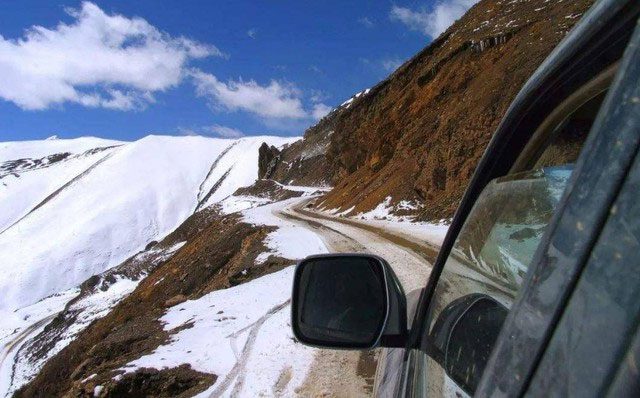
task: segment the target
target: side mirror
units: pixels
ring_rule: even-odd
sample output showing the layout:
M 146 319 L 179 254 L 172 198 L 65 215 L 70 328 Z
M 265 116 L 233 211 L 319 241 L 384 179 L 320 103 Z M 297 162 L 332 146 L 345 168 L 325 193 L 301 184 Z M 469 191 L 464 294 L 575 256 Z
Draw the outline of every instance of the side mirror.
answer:
M 295 337 L 304 344 L 320 347 L 351 349 L 367 349 L 380 346 L 389 347 L 404 347 L 407 332 L 406 299 L 399 281 L 386 261 L 378 256 L 359 254 L 331 254 L 307 257 L 298 264 L 295 272 L 292 299 L 292 328 Z
M 470 395 L 474 393 L 508 312 L 507 308 L 493 298 L 484 294 L 476 293 L 456 299 L 443 309 L 435 323 L 430 336 L 432 353 L 429 354 L 445 369 L 448 376 Z

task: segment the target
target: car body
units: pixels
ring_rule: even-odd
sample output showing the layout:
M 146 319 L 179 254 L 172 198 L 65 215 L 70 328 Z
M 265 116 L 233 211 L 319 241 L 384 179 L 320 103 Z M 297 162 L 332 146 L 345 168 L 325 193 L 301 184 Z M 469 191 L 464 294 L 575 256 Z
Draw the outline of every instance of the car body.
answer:
M 640 396 L 640 377 L 637 358 L 640 353 L 640 242 L 640 54 L 640 2 L 625 0 L 599 0 L 532 76 L 514 100 L 493 137 L 456 212 L 425 288 L 405 295 L 396 285 L 391 267 L 381 258 L 360 255 L 318 256 L 302 261 L 297 268 L 293 294 L 292 323 L 296 337 L 304 343 L 325 347 L 360 349 L 381 347 L 374 390 L 376 396 Z M 357 263 L 359 268 L 351 268 L 348 286 L 363 284 L 357 299 L 344 298 L 343 308 L 347 308 L 351 300 L 360 300 L 358 316 L 347 313 L 336 319 L 336 311 L 313 301 L 321 282 L 340 298 L 340 292 L 331 288 L 346 283 L 339 270 Z M 322 272 L 330 266 L 333 271 L 330 281 Z M 322 314 L 313 319 L 307 316 L 307 310 Z M 403 323 L 404 311 L 412 321 Z

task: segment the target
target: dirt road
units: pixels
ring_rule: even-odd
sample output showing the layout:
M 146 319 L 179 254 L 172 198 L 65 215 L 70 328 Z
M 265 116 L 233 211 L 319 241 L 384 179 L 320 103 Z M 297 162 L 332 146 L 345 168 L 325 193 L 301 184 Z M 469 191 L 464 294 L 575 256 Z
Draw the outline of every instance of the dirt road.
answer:
M 12 353 L 20 348 L 23 342 L 36 333 L 57 315 L 57 313 L 48 316 L 35 322 L 22 330 L 13 337 L 9 341 L 5 343 L 0 351 L 0 369 L 5 365 L 5 360 L 10 357 Z M 11 372 L 11 379 L 13 379 L 13 369 Z
M 426 283 L 433 262 L 437 254 L 438 246 L 433 243 L 419 240 L 407 234 L 383 229 L 351 219 L 334 217 L 315 212 L 305 207 L 309 200 L 308 199 L 296 203 L 276 212 L 276 216 L 296 222 L 305 227 L 310 229 L 319 235 L 331 252 L 365 252 L 375 254 L 386 259 L 394 270 L 407 294 L 413 290 L 422 288 Z
M 424 286 L 431 270 L 431 264 L 437 253 L 438 246 L 429 242 L 422 242 L 410 235 L 386 230 L 350 219 L 338 218 L 315 212 L 305 207 L 309 200 L 303 200 L 273 213 L 278 217 L 295 222 L 319 235 L 331 252 L 364 252 L 378 255 L 386 259 L 394 270 L 407 294 Z M 350 397 L 371 395 L 376 364 L 376 352 L 368 352 L 333 350 L 319 350 L 307 378 L 298 392 L 302 396 L 325 397 Z

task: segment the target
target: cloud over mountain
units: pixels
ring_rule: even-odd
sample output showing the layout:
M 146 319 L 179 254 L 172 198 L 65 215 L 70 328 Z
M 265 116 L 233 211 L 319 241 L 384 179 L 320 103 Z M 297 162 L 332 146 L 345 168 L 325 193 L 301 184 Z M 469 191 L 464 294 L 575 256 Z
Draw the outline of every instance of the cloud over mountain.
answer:
M 393 6 L 390 13 L 390 18 L 395 21 L 398 21 L 404 24 L 412 30 L 418 31 L 430 37 L 435 38 L 447 29 L 454 22 L 459 18 L 472 6 L 480 0 L 446 0 L 438 3 L 431 10 L 423 9 L 415 11 L 409 8 L 397 6 Z
M 313 109 L 309 111 L 304 108 L 302 100 L 302 92 L 293 83 L 272 80 L 266 85 L 261 85 L 253 80 L 230 80 L 226 82 L 220 81 L 215 75 L 194 69 L 191 73 L 195 85 L 197 94 L 207 98 L 214 109 L 220 109 L 230 111 L 245 111 L 256 115 L 264 119 L 306 119 L 313 118 L 318 119 L 328 112 L 329 107 L 319 103 L 314 104 Z
M 0 97 L 26 110 L 40 110 L 68 102 L 90 107 L 100 107 L 124 110 L 141 108 L 154 101 L 153 93 L 173 87 L 180 83 L 186 75 L 186 68 L 191 60 L 212 56 L 225 56 L 214 46 L 201 43 L 182 37 L 173 37 L 159 30 L 140 17 L 129 18 L 121 15 L 109 15 L 93 3 L 83 2 L 79 9 L 65 9 L 74 20 L 69 24 L 61 22 L 53 28 L 31 26 L 21 38 L 13 39 L 0 37 Z

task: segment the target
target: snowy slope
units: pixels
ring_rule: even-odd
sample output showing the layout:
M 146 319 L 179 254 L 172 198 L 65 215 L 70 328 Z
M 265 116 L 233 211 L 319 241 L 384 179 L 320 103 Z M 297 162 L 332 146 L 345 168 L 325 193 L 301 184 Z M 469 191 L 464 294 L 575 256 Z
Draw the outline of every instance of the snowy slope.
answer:
M 124 369 L 129 373 L 141 367 L 162 368 L 176 367 L 187 362 L 196 370 L 218 375 L 218 381 L 199 396 L 237 396 L 241 397 L 272 396 L 293 396 L 295 390 L 304 380 L 308 369 L 313 359 L 314 350 L 295 342 L 290 329 L 290 293 L 294 266 L 232 288 L 212 292 L 199 299 L 185 302 L 169 309 L 162 320 L 165 330 L 170 331 L 182 327 L 180 331 L 173 335 L 169 344 L 161 346 L 152 353 L 128 364 Z M 275 391 L 275 384 L 286 373 L 292 378 L 282 386 L 282 391 Z M 183 328 L 185 323 L 191 323 L 193 327 Z
M 81 137 L 73 139 L 52 139 L 33 141 L 0 142 L 0 162 L 11 160 L 26 158 L 41 158 L 53 154 L 68 152 L 72 154 L 79 154 L 91 149 L 111 146 L 123 144 L 123 142 L 93 137 Z
M 2 206 L 13 209 L 12 216 L 2 221 L 6 224 L 20 220 L 0 233 L 0 311 L 10 311 L 32 304 L 49 295 L 74 287 L 89 277 L 116 265 L 143 248 L 152 240 L 157 240 L 173 230 L 196 209 L 200 200 L 210 192 L 208 202 L 221 199 L 239 187 L 252 184 L 257 175 L 258 146 L 265 141 L 271 145 L 280 146 L 296 138 L 255 137 L 232 140 L 197 137 L 149 136 L 88 157 L 92 159 L 61 162 L 27 178 L 34 180 L 24 184 L 13 182 L 2 186 Z M 59 151 L 80 154 L 96 146 L 113 146 L 121 143 L 90 138 L 74 140 L 56 140 L 0 144 L 0 159 L 39 158 Z M 28 205 L 23 204 L 20 193 L 37 184 L 47 185 L 29 196 Z M 51 195 L 44 204 L 22 217 L 44 195 Z M 0 328 L 12 323 L 4 317 Z M 68 182 L 61 190 L 48 192 L 59 187 Z M 226 173 L 226 178 L 219 185 L 220 177 Z M 21 177 L 35 171 L 22 171 Z M 56 180 L 48 185 L 42 181 Z M 231 146 L 225 155 L 218 159 Z
M 94 165 L 111 154 L 117 148 L 110 148 L 94 152 L 90 150 L 79 154 L 70 155 L 61 160 L 54 160 L 59 154 L 50 154 L 46 157 L 38 158 L 33 158 L 19 162 L 14 160 L 0 163 L 0 233 L 15 223 L 46 200 L 49 195 L 62 188 L 74 178 L 89 169 Z

